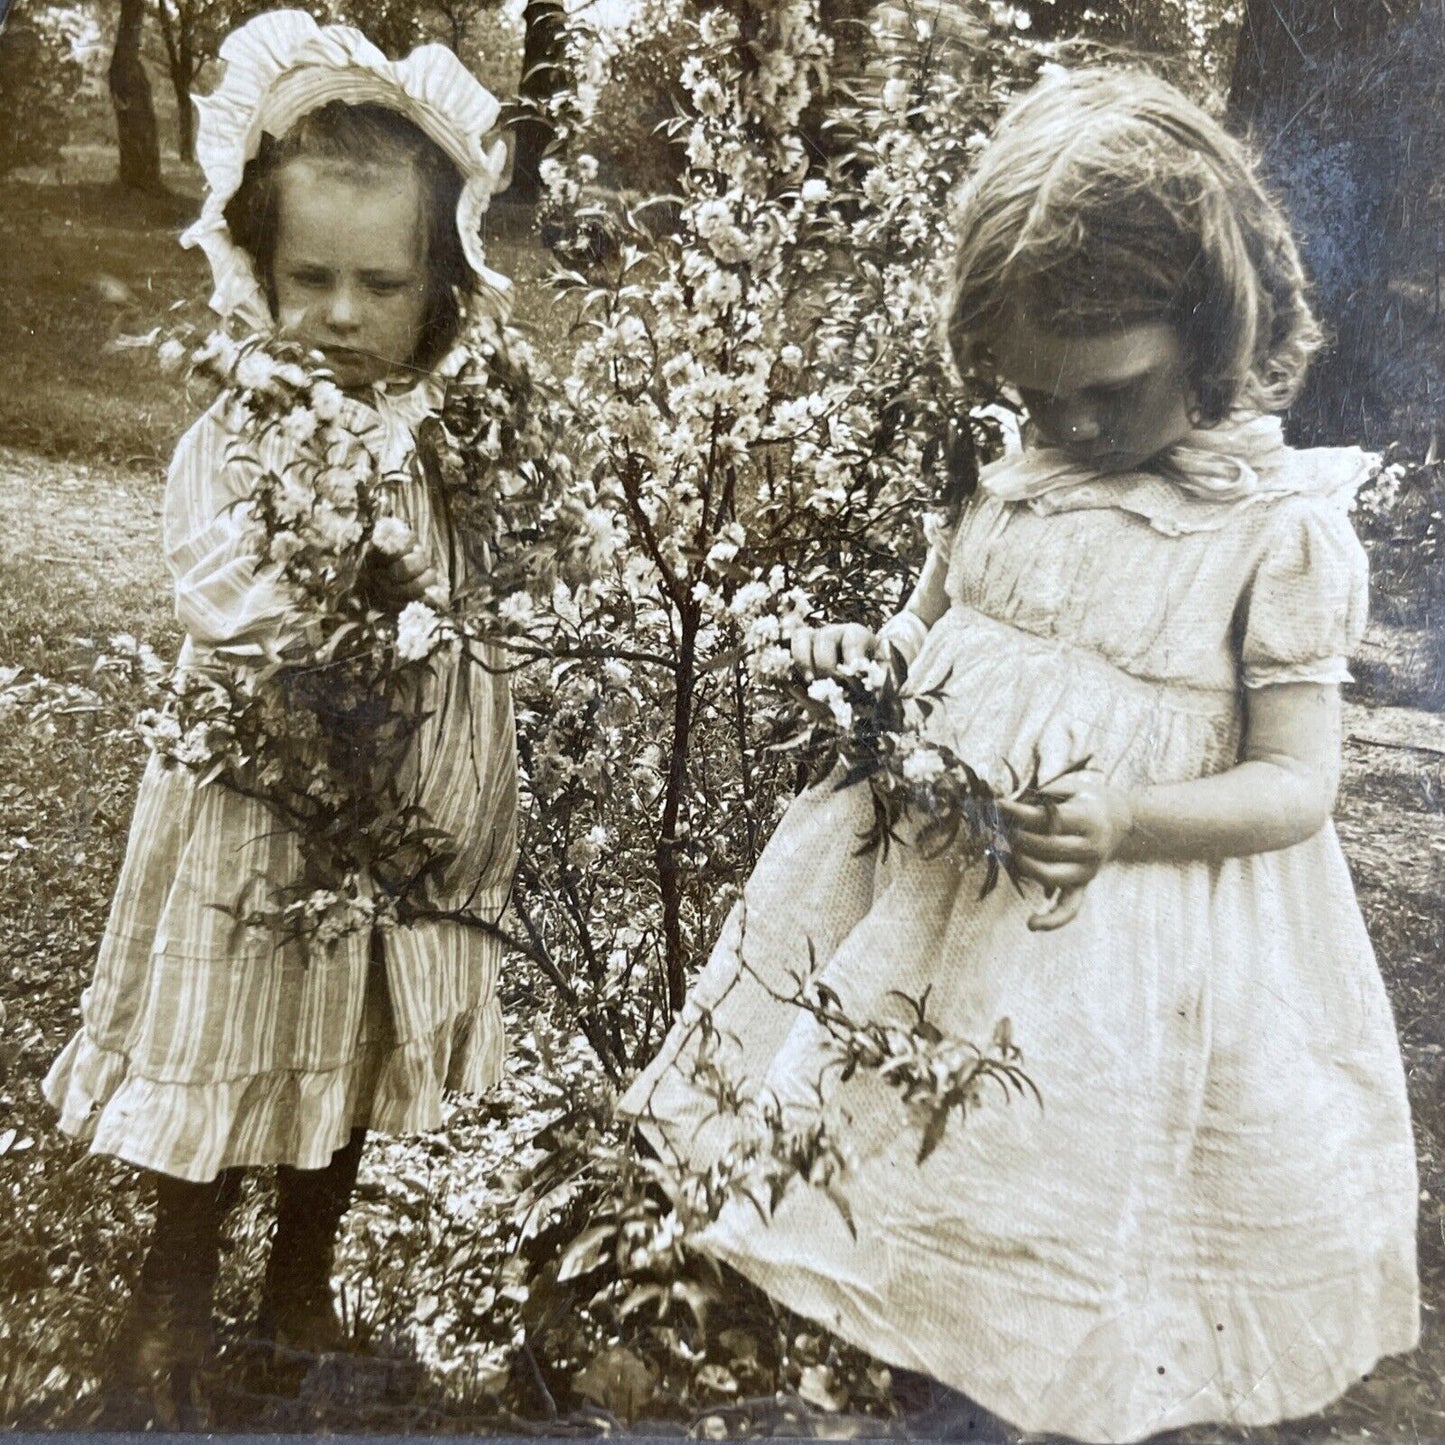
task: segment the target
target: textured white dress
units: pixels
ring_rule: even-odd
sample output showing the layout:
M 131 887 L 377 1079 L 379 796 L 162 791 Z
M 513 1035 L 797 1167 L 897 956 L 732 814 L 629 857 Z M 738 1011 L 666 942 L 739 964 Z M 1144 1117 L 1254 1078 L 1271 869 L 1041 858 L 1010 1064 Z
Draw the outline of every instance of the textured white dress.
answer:
M 918 1166 L 919 1131 L 891 1090 L 864 1072 L 829 1086 L 827 1112 L 855 1156 L 844 1184 L 858 1238 L 820 1191 L 797 1184 L 767 1225 L 748 1204 L 729 1206 L 704 1242 L 777 1298 L 886 1361 L 934 1375 L 1021 1428 L 1117 1442 L 1205 1420 L 1247 1426 L 1314 1412 L 1345 1390 L 1382 1355 L 1412 1349 L 1418 1337 L 1415 1165 L 1403 1070 L 1392 1015 L 1332 824 L 1294 848 L 1210 864 L 1109 864 L 1089 886 L 1078 918 L 1057 932 L 1029 932 L 1025 920 L 1042 903 L 1003 884 L 981 899 L 980 877 L 906 847 L 857 856 L 872 817 L 867 789 L 825 783 L 798 798 L 779 825 L 666 1047 L 623 1100 L 659 1146 L 706 1165 L 733 1131 L 684 1077 L 698 1012 L 712 1008 L 730 1073 L 802 1105 L 823 1068 L 818 1026 L 738 968 L 739 951 L 770 989 L 789 995 L 810 956 L 855 1019 L 899 1016 L 891 990 L 930 997 L 929 1015 L 947 1031 L 983 1044 L 1006 1016 L 1043 1105 L 993 1093 Z M 1229 769 L 1239 756 L 1245 688 L 1293 681 L 1340 682 L 1365 620 L 1366 563 L 1346 513 L 1362 467 L 1358 451 L 1289 452 L 1275 433 L 1256 460 L 1260 487 L 1243 500 L 1214 501 L 1157 478 L 1095 479 L 1012 502 L 990 474 L 941 552 L 950 604 L 911 668 L 910 688 L 945 691 L 927 730 L 1004 784 L 1004 759 L 1026 777 L 1036 750 L 1046 774 L 1082 757 L 1123 785 L 1184 781 Z

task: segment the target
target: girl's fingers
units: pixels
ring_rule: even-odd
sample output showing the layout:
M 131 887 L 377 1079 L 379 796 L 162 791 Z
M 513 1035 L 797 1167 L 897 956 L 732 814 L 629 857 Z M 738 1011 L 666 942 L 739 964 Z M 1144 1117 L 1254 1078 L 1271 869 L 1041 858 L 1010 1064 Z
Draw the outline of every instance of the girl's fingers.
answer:
M 422 599 L 433 589 L 439 587 L 440 579 L 438 574 L 433 568 L 429 567 L 409 583 L 407 589 L 408 595 L 415 599 Z
M 1024 854 L 1014 854 L 1013 865 L 1016 871 L 1021 877 L 1037 882 L 1050 891 L 1082 885 L 1091 880 L 1098 870 L 1097 860 L 1065 861 L 1042 861 Z
M 875 638 L 871 630 L 860 625 L 850 624 L 843 628 L 841 636 L 841 662 L 845 665 L 854 665 L 869 661 Z
M 1010 836 L 1014 853 L 1042 862 L 1082 862 L 1094 856 L 1094 848 L 1090 839 L 1082 835 L 1017 831 Z
M 400 583 L 408 583 L 433 570 L 429 555 L 422 549 L 414 548 L 395 560 L 391 565 L 390 570 L 394 579 Z
M 997 804 L 1001 815 L 1013 826 L 1016 831 L 1036 833 L 1046 832 L 1053 826 L 1052 810 L 1040 805 L 1022 803 L 1016 800 L 1000 799 Z
M 1064 926 L 1075 919 L 1080 911 L 1085 891 L 1085 884 L 1061 889 L 1046 908 L 1035 913 L 1027 920 L 1030 931 L 1052 931 Z

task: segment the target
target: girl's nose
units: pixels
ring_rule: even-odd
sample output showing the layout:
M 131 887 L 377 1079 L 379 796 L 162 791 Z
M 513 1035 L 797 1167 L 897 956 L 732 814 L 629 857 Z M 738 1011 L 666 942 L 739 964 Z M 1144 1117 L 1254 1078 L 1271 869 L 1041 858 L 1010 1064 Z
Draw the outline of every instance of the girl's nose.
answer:
M 337 286 L 329 295 L 326 313 L 327 324 L 334 332 L 345 332 L 355 328 L 358 318 L 355 298 L 349 286 Z
M 1098 439 L 1101 429 L 1097 417 L 1090 408 L 1076 406 L 1062 408 L 1059 420 L 1060 439 L 1065 445 L 1090 443 Z

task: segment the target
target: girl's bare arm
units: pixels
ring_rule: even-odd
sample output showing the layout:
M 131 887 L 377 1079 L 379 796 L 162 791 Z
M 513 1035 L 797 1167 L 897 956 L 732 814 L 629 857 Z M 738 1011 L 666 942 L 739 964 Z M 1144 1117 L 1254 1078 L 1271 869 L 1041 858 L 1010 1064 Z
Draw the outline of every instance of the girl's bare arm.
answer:
M 1098 774 L 1084 773 L 1061 780 L 1054 790 L 1063 800 L 1052 808 L 1006 804 L 1021 872 L 1051 890 L 1060 890 L 1068 906 L 1035 917 L 1035 927 L 1056 926 L 1077 911 L 1077 894 L 1107 861 L 1210 861 L 1282 849 L 1312 837 L 1332 813 L 1340 769 L 1340 703 L 1338 687 L 1300 683 L 1265 687 L 1248 692 L 1246 727 L 1239 764 L 1225 772 L 1193 781 L 1128 789 L 1108 783 Z

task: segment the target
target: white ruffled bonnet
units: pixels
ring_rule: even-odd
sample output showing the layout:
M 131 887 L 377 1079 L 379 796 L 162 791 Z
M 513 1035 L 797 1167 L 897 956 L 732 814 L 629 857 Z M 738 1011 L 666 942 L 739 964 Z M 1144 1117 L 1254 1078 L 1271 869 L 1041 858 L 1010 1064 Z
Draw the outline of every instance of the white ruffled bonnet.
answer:
M 258 15 L 227 37 L 219 52 L 226 70 L 211 95 L 198 98 L 197 157 L 208 186 L 201 217 L 180 236 L 183 245 L 204 250 L 213 271 L 212 310 L 256 330 L 271 325 L 269 305 L 248 254 L 233 241 L 223 211 L 241 184 L 246 163 L 257 154 L 263 134 L 281 137 L 304 115 L 331 101 L 380 103 L 412 120 L 457 166 L 464 181 L 456 218 L 465 256 L 482 288 L 504 294 L 511 283 L 485 265 L 480 223 L 493 194 L 502 188 L 506 149 L 500 138 L 485 148 L 482 139 L 494 129 L 501 106 L 444 45 L 425 44 L 397 63 L 390 60 L 357 29 L 340 25 L 321 26 L 303 10 L 277 10 Z

